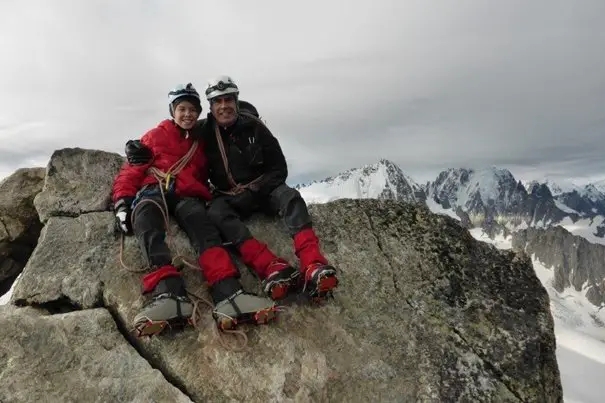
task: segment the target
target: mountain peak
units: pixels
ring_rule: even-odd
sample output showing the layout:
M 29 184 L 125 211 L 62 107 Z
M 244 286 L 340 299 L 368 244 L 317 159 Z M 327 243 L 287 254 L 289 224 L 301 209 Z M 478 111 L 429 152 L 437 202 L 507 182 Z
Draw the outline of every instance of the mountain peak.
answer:
M 601 202 L 605 200 L 605 194 L 602 182 L 595 182 L 589 183 L 583 186 L 578 185 L 570 180 L 554 180 L 550 178 L 545 178 L 541 181 L 534 180 L 528 183 L 532 185 L 542 184 L 548 187 L 553 196 L 559 199 L 565 204 L 569 202 L 572 199 L 584 198 L 593 203 Z
M 441 172 L 435 181 L 429 184 L 428 193 L 434 200 L 443 205 L 458 206 L 469 211 L 476 211 L 479 215 L 489 205 L 494 206 L 498 213 L 506 211 L 512 208 L 516 209 L 522 200 L 528 196 L 523 187 L 519 186 L 511 171 L 491 166 L 479 168 L 451 168 Z
M 397 166 L 397 164 L 396 164 L 390 160 L 383 158 L 379 160 L 377 164 L 381 165 L 390 166 Z
M 582 188 L 574 183 L 568 180 L 560 180 L 556 181 L 552 179 L 547 178 L 539 182 L 546 184 L 549 188 L 554 197 L 564 193 L 578 192 L 579 193 L 581 192 Z
M 388 199 L 411 201 L 424 200 L 424 193 L 422 189 L 412 178 L 407 175 L 394 162 L 381 158 L 378 162 L 361 166 L 363 167 L 349 169 L 338 174 L 320 181 L 298 187 L 305 199 L 315 203 L 321 203 L 342 198 L 365 198 Z

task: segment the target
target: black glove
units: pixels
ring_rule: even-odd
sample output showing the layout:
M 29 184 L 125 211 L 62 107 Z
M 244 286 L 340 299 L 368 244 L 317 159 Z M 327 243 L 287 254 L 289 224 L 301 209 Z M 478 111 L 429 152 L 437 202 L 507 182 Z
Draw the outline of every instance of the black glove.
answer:
M 131 235 L 133 231 L 131 223 L 131 205 L 134 199 L 133 197 L 125 197 L 118 200 L 115 204 L 114 208 L 116 221 L 115 222 L 117 230 L 127 235 Z
M 152 161 L 153 155 L 150 149 L 138 140 L 129 140 L 125 146 L 125 151 L 128 162 L 132 165 L 144 165 Z

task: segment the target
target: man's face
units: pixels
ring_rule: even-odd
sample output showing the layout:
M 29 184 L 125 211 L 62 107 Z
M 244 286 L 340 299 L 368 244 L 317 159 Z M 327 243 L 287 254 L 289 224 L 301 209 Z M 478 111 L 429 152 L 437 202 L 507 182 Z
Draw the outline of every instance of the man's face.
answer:
M 231 95 L 224 95 L 226 96 L 221 96 L 214 99 L 211 105 L 211 111 L 215 119 L 220 126 L 226 127 L 232 125 L 236 121 L 237 117 L 237 107 L 235 97 Z

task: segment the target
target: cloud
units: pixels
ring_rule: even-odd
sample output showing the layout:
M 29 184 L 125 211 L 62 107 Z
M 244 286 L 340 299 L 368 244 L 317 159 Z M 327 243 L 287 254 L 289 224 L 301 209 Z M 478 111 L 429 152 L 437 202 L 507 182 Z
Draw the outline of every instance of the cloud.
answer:
M 286 3 L 273 0 L 253 3 L 219 2 L 118 1 L 27 2 L 8 1 L 0 3 L 0 46 L 4 55 L 0 70 L 0 169 L 7 172 L 32 158 L 48 157 L 57 147 L 78 146 L 121 152 L 126 139 L 140 136 L 167 116 L 166 93 L 176 83 L 192 81 L 201 92 L 210 76 L 231 74 L 240 85 L 242 98 L 254 102 L 281 143 L 289 162 L 292 182 L 331 175 L 342 170 L 388 157 L 421 182 L 433 178 L 446 167 L 495 165 L 533 176 L 549 174 L 591 178 L 605 172 L 604 153 L 605 55 L 604 3 L 599 1 L 465 2 L 380 1 L 380 5 L 350 1 Z

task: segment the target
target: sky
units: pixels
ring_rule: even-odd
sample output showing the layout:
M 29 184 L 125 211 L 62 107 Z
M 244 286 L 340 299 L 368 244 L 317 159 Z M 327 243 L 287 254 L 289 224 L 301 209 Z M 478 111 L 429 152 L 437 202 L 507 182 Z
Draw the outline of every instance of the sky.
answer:
M 386 158 L 396 163 L 419 183 L 434 179 L 440 171 L 452 167 L 481 167 L 492 165 L 511 170 L 517 179 L 570 178 L 578 182 L 605 179 L 605 2 L 548 0 L 491 2 L 477 0 L 428 2 L 403 0 L 286 2 L 274 0 L 258 2 L 224 1 L 115 0 L 1 0 L 0 5 L 0 45 L 3 55 L 0 65 L 0 178 L 20 167 L 45 166 L 53 151 L 65 147 L 82 147 L 122 153 L 126 140 L 139 137 L 168 116 L 167 93 L 177 83 L 192 82 L 202 94 L 210 78 L 227 73 L 239 84 L 242 98 L 255 104 L 282 147 L 288 161 L 291 183 L 306 182 Z

